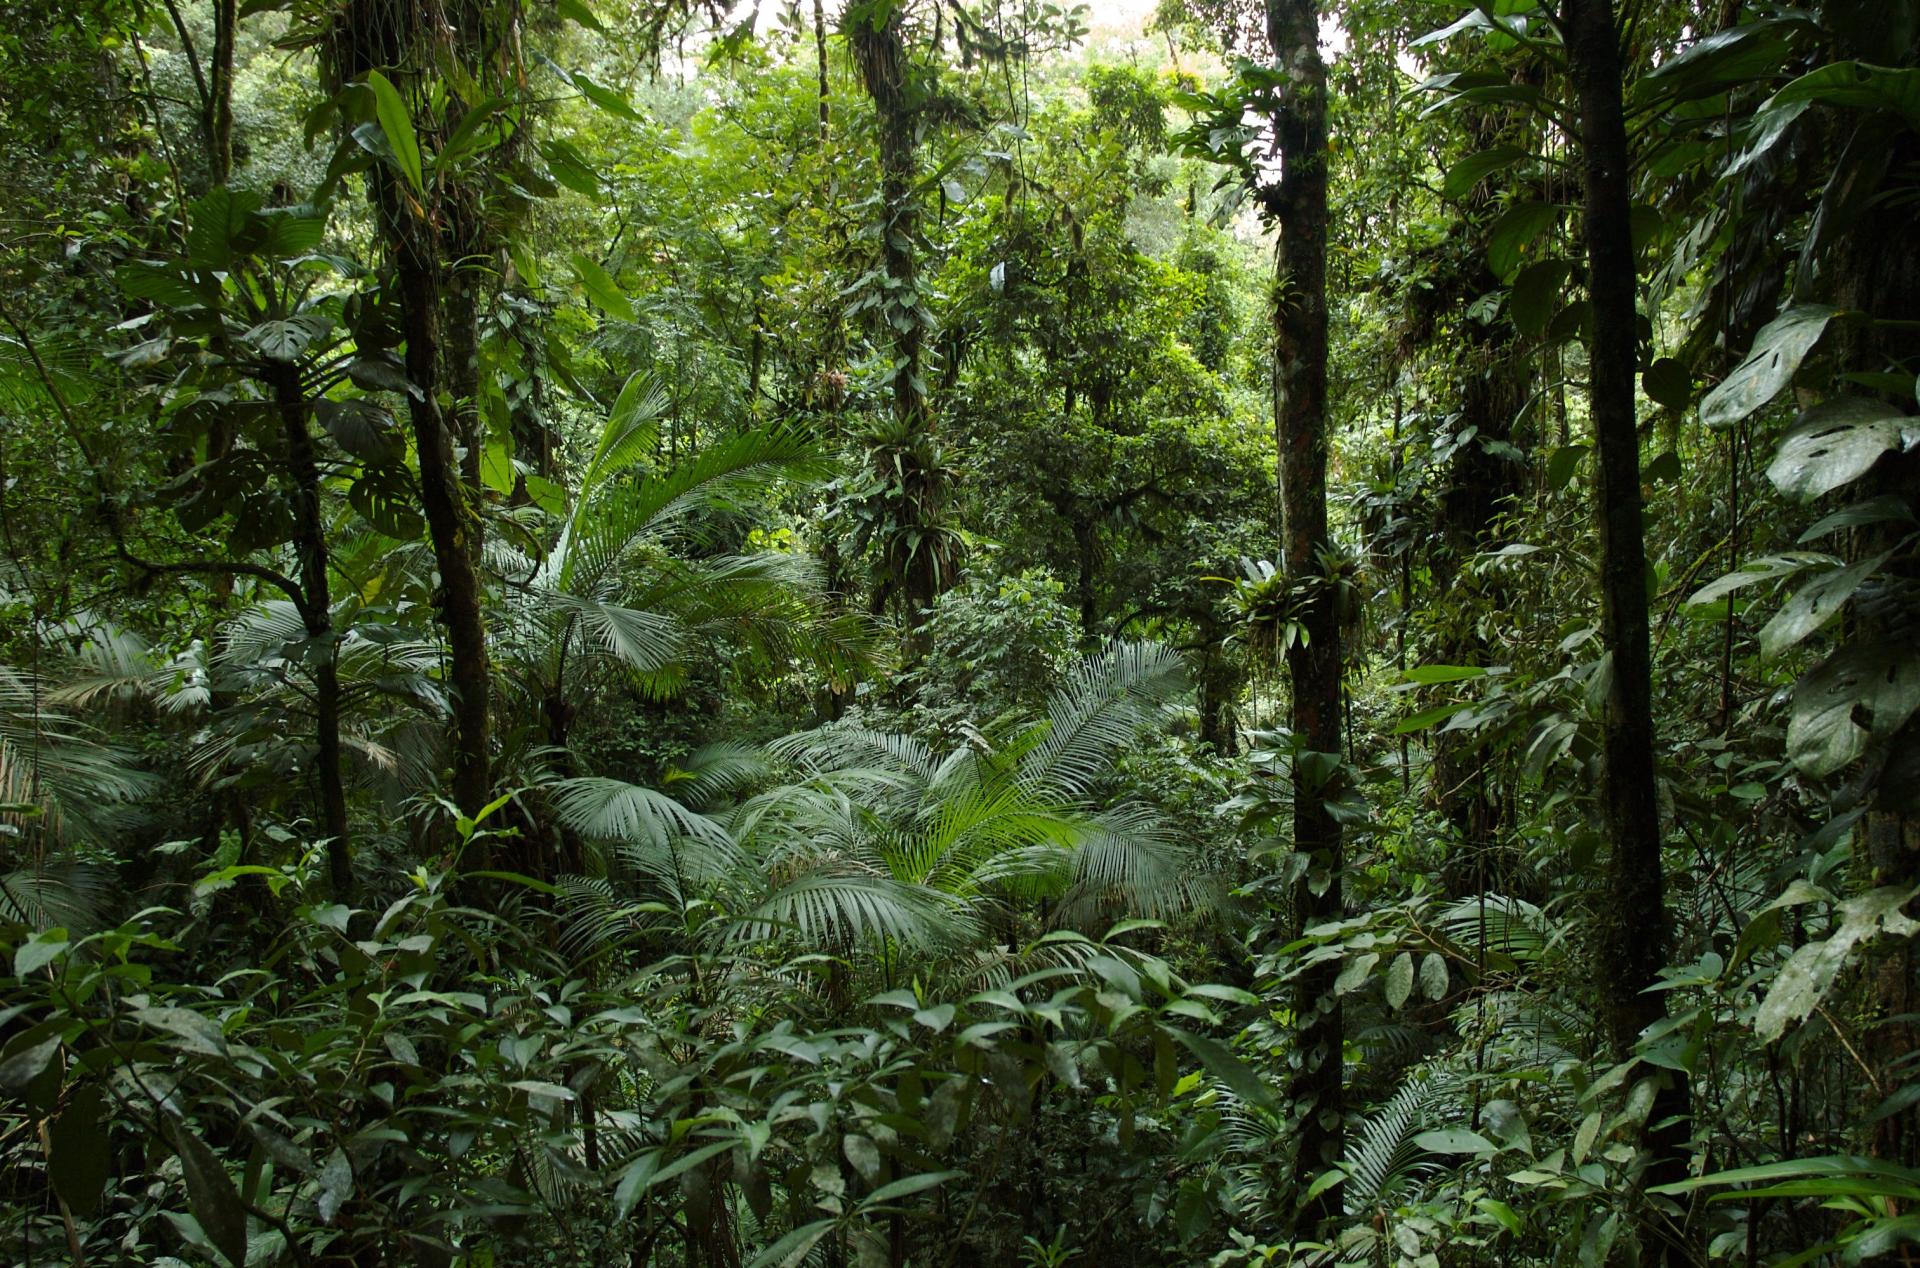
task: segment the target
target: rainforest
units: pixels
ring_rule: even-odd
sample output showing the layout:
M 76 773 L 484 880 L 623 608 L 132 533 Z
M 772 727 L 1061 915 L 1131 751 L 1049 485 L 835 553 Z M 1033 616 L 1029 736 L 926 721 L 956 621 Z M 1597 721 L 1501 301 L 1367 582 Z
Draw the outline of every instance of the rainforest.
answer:
M 1920 1264 L 1920 0 L 0 0 L 0 1265 L 183 1268 L 1898 1268 Z

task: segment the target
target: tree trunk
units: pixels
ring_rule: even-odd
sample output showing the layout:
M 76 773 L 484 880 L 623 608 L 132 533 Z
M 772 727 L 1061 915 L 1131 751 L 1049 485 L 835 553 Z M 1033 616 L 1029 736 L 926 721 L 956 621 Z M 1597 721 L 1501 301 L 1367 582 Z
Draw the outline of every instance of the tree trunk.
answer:
M 901 6 L 870 2 L 849 7 L 845 15 L 850 45 L 876 112 L 881 183 L 881 259 L 889 296 L 880 309 L 892 344 L 891 391 L 895 428 L 889 442 L 876 449 L 877 477 L 896 491 L 883 551 L 889 586 L 916 620 L 951 583 L 952 563 L 938 524 L 945 489 L 934 439 L 936 427 L 924 392 L 923 369 L 927 311 L 918 286 L 915 113 L 907 95 L 908 60 L 904 43 Z
M 295 546 L 300 566 L 301 616 L 310 644 L 316 725 L 314 772 L 320 795 L 330 881 L 335 898 L 346 899 L 353 891 L 348 816 L 343 780 L 340 740 L 340 693 L 331 615 L 329 561 L 320 506 L 318 467 L 308 422 L 310 407 L 301 386 L 298 368 L 289 363 L 271 363 L 266 370 L 282 425 L 295 522 Z
M 1274 307 L 1274 406 L 1285 566 L 1294 586 L 1308 591 L 1300 616 L 1305 635 L 1287 650 L 1296 756 L 1294 771 L 1294 844 L 1329 881 L 1318 895 L 1304 877 L 1294 888 L 1294 918 L 1301 928 L 1339 917 L 1342 907 L 1341 830 L 1326 808 L 1327 782 L 1315 774 L 1323 762 L 1337 767 L 1341 742 L 1341 631 L 1337 606 L 1325 588 L 1319 553 L 1329 547 L 1326 495 L 1327 441 L 1327 74 L 1318 52 L 1318 17 L 1316 0 L 1266 0 L 1266 29 L 1275 60 L 1286 74 L 1273 124 L 1281 177 L 1261 193 L 1263 205 L 1279 229 Z M 1300 1118 L 1293 1183 L 1301 1196 L 1323 1170 L 1337 1162 L 1343 1147 L 1343 1010 L 1332 986 L 1339 966 L 1331 961 L 1302 973 L 1294 994 L 1302 1062 L 1293 1090 Z M 1341 1213 L 1336 1187 L 1302 1203 L 1303 1233 L 1309 1236 L 1328 1229 Z
M 448 632 L 454 712 L 452 789 L 455 803 L 464 814 L 473 815 L 486 804 L 489 794 L 489 665 L 482 607 L 482 586 L 468 542 L 467 509 L 463 504 L 448 429 L 438 402 L 438 355 L 436 270 L 413 253 L 427 247 L 402 228 L 394 238 L 397 256 L 412 258 L 398 265 L 408 377 L 417 395 L 410 398 L 410 414 L 418 457 L 422 504 L 441 585 L 436 594 L 440 617 Z M 394 201 L 388 224 L 411 213 Z
M 235 48 L 238 21 L 237 0 L 214 0 L 215 34 L 211 63 L 207 105 L 210 183 L 214 186 L 226 185 L 231 174 L 233 125 L 232 98 L 235 67 Z
M 1670 932 L 1665 902 L 1662 843 L 1655 775 L 1648 603 L 1635 398 L 1637 269 L 1630 236 L 1629 150 L 1623 110 L 1621 59 L 1611 0 L 1563 0 L 1562 15 L 1569 66 L 1578 97 L 1585 180 L 1585 233 L 1593 329 L 1589 358 L 1590 410 L 1595 434 L 1603 644 L 1609 657 L 1600 793 L 1602 821 L 1610 848 L 1595 964 L 1602 1014 L 1616 1057 L 1627 1059 L 1643 1030 L 1665 1016 L 1664 994 L 1649 993 L 1668 957 Z M 1685 1076 L 1675 1070 L 1651 1109 L 1649 1184 L 1684 1178 L 1689 1102 Z M 1687 1259 L 1683 1236 L 1654 1216 L 1641 1227 L 1646 1249 L 1658 1262 L 1679 1263 Z
M 453 799 L 462 813 L 472 816 L 485 806 L 489 793 L 489 665 L 482 605 L 483 589 L 472 548 L 471 511 L 464 503 L 448 423 L 440 404 L 442 350 L 440 304 L 444 269 L 440 237 L 389 168 L 377 165 L 368 174 L 380 231 L 392 260 L 406 346 L 405 365 L 411 389 L 408 403 L 418 462 L 421 502 L 440 581 L 434 600 L 448 635 L 453 706 Z M 336 19 L 328 49 L 333 77 L 343 83 L 362 79 L 370 69 L 407 67 L 418 15 L 380 0 L 354 0 Z
M 826 29 L 823 0 L 812 0 L 813 30 L 816 56 L 819 138 L 823 148 L 830 134 L 830 87 Z

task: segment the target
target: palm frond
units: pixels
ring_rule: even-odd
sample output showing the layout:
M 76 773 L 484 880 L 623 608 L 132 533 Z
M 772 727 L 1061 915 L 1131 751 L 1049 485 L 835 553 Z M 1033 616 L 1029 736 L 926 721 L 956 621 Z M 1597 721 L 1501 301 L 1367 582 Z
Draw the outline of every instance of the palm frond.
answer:
M 1021 761 L 1021 776 L 1032 784 L 1070 796 L 1084 795 L 1099 777 L 1108 771 L 1114 754 L 1131 741 L 1150 717 L 1152 709 L 1175 696 L 1183 687 L 1183 667 L 1177 652 L 1156 643 L 1123 643 L 1082 661 L 1062 688 L 1049 699 L 1045 735 Z
M 639 840 L 662 845 L 681 837 L 731 845 L 731 839 L 718 822 L 690 810 L 675 799 L 659 791 L 605 777 L 579 777 L 556 782 L 551 788 L 555 810 L 562 822 L 584 836 L 603 841 Z
M 773 769 L 763 750 L 735 742 L 721 741 L 704 746 L 690 754 L 666 773 L 665 782 L 682 802 L 697 807 L 712 807 L 767 779 Z
M 807 874 L 771 894 L 741 921 L 736 936 L 759 939 L 790 931 L 811 943 L 848 947 L 863 942 L 888 940 L 921 949 L 933 949 L 963 943 L 973 934 L 972 921 L 964 907 L 954 899 L 924 887 L 902 883 L 890 877 L 857 873 L 821 871 Z
M 777 480 L 818 478 L 831 469 L 812 443 L 794 428 L 776 427 L 740 433 L 724 439 L 666 473 L 631 483 L 607 485 L 577 507 L 568 532 L 570 538 L 555 581 L 558 587 L 576 593 L 590 590 L 608 581 L 621 560 L 642 541 L 686 532 L 696 514 L 741 510 Z
M 1434 1124 L 1437 1108 L 1459 1088 L 1458 1079 L 1423 1069 L 1412 1071 L 1388 1101 L 1372 1113 L 1352 1141 L 1342 1165 L 1348 1176 L 1342 1191 L 1347 1212 L 1352 1215 L 1379 1203 L 1389 1203 L 1420 1173 L 1439 1169 L 1428 1154 L 1414 1143 L 1414 1137 Z
M 659 419 L 665 414 L 670 398 L 665 386 L 645 369 L 630 376 L 619 394 L 604 426 L 594 454 L 582 479 L 582 497 L 588 497 L 608 479 L 630 467 L 658 445 Z
M 544 597 L 555 611 L 571 616 L 587 645 L 614 658 L 643 681 L 671 670 L 679 662 L 686 645 L 686 630 L 670 615 L 554 590 Z
M 1201 881 L 1189 855 L 1162 833 L 1157 817 L 1141 806 L 1123 806 L 1086 819 L 1074 854 L 1074 901 L 1067 906 L 1074 915 L 1103 898 L 1127 913 L 1160 917 L 1193 908 L 1199 900 Z
M 40 929 L 63 927 L 72 930 L 92 929 L 104 923 L 116 891 L 116 881 L 109 868 L 64 854 L 33 867 L 21 868 L 0 876 L 0 916 Z
M 119 811 L 140 799 L 153 787 L 153 777 L 140 769 L 133 754 L 105 740 L 93 728 L 63 712 L 50 707 L 39 683 L 11 668 L 0 666 L 0 804 L 33 808 L 29 813 L 8 813 L 0 819 L 20 830 L 31 824 L 52 841 L 105 840 Z
M 894 775 L 907 776 L 921 783 L 933 780 L 938 760 L 929 745 L 915 737 L 854 726 L 832 725 L 784 737 L 769 746 L 769 752 L 777 759 L 794 763 L 811 773 L 822 774 L 847 771 L 861 767 L 876 767 Z

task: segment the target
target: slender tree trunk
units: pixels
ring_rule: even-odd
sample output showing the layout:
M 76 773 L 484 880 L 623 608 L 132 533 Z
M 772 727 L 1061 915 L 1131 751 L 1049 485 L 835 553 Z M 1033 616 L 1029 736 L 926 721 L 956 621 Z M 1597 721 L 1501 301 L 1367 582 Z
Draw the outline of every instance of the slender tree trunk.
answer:
M 295 365 L 275 363 L 269 366 L 267 375 L 282 424 L 295 521 L 295 546 L 300 566 L 301 616 L 310 643 L 316 720 L 315 772 L 321 800 L 330 880 L 335 898 L 344 898 L 353 891 L 348 815 L 343 780 L 340 738 L 340 692 L 331 616 L 329 558 L 320 506 L 318 467 L 308 421 L 310 409 Z
M 915 620 L 952 581 L 952 563 L 938 524 L 944 492 L 933 421 L 922 378 L 928 317 L 918 284 L 915 113 L 907 94 L 908 63 L 899 5 L 869 0 L 846 10 L 849 41 L 876 113 L 881 184 L 881 257 L 889 295 L 881 309 L 892 345 L 891 391 L 895 430 L 889 442 L 875 450 L 877 475 L 897 492 L 884 552 L 889 581 Z
M 819 138 L 823 148 L 829 136 L 831 120 L 830 109 L 830 87 L 826 21 L 824 13 L 823 0 L 813 0 L 812 7 L 817 76 L 818 116 Z
M 453 798 L 462 813 L 472 815 L 485 806 L 489 793 L 489 664 L 483 610 L 483 588 L 471 544 L 475 530 L 454 461 L 451 429 L 440 403 L 443 355 L 440 304 L 445 271 L 440 236 L 386 166 L 375 166 L 368 175 L 380 232 L 392 260 L 404 339 L 410 413 L 419 472 L 421 502 L 439 578 L 435 604 L 448 636 L 453 707 Z M 337 17 L 328 50 L 333 76 L 342 83 L 359 80 L 371 69 L 407 67 L 420 16 L 384 0 L 353 0 Z
M 237 0 L 214 0 L 215 34 L 211 63 L 207 103 L 210 181 L 215 187 L 226 184 L 231 174 L 233 157 L 232 146 L 233 123 L 232 102 L 235 66 L 235 47 L 238 23 Z
M 1285 565 L 1295 586 L 1309 589 L 1300 618 L 1306 635 L 1287 650 L 1295 743 L 1294 846 L 1332 879 L 1318 895 L 1304 878 L 1294 891 L 1294 918 L 1302 927 L 1338 917 L 1342 910 L 1341 830 L 1325 807 L 1328 788 L 1314 773 L 1322 763 L 1337 764 L 1341 745 L 1341 631 L 1337 606 L 1324 588 L 1320 552 L 1330 547 L 1326 501 L 1327 435 L 1327 113 L 1325 68 L 1318 52 L 1318 16 L 1316 0 L 1266 0 L 1266 26 L 1274 57 L 1287 76 L 1273 122 L 1281 179 L 1262 193 L 1263 205 L 1279 229 L 1274 307 L 1274 405 Z M 1339 1160 L 1343 1141 L 1343 1012 L 1333 986 L 1338 964 L 1329 962 L 1303 973 L 1294 992 L 1302 1062 L 1293 1090 L 1300 1116 L 1294 1177 L 1295 1191 L 1303 1196 L 1316 1176 Z M 1328 1228 L 1341 1212 L 1336 1188 L 1303 1203 L 1303 1230 L 1308 1236 Z
M 436 596 L 440 617 L 448 632 L 454 702 L 453 757 L 453 796 L 460 811 L 471 816 L 484 806 L 489 797 L 489 664 L 482 606 L 482 586 L 469 543 L 469 511 L 463 501 L 448 428 L 438 402 L 438 300 L 434 268 L 415 253 L 428 248 L 404 228 L 395 235 L 396 255 L 409 258 L 398 264 L 408 378 L 417 395 L 410 397 L 410 414 L 418 457 L 422 505 L 441 582 Z M 411 214 L 396 201 L 390 220 Z
M 1562 16 L 1569 66 L 1578 97 L 1584 165 L 1588 288 L 1595 315 L 1589 356 L 1590 410 L 1595 438 L 1600 549 L 1602 638 L 1609 660 L 1599 795 L 1610 850 L 1596 959 L 1602 1013 L 1616 1056 L 1626 1059 L 1644 1030 L 1665 1016 L 1664 994 L 1649 993 L 1668 957 L 1670 943 L 1655 772 L 1648 600 L 1635 397 L 1637 267 L 1631 244 L 1629 145 L 1624 120 L 1621 59 L 1611 0 L 1563 0 Z M 1651 1110 L 1649 1184 L 1683 1178 L 1689 1104 L 1686 1076 L 1675 1070 Z M 1687 1260 L 1683 1235 L 1655 1218 L 1642 1227 L 1647 1252 L 1660 1262 L 1675 1264 Z

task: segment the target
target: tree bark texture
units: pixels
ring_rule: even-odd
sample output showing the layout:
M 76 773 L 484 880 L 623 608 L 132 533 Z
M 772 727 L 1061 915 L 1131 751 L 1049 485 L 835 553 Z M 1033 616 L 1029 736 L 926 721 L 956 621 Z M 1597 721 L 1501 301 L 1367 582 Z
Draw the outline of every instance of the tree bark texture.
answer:
M 441 296 L 446 271 L 433 196 L 417 200 L 385 166 L 375 166 L 368 174 L 381 234 L 391 258 L 404 338 L 409 410 L 417 457 L 421 502 L 439 578 L 435 604 L 447 632 L 453 705 L 453 799 L 463 814 L 473 815 L 489 800 L 489 663 L 482 604 L 484 590 L 470 543 L 475 532 L 453 456 L 453 438 L 440 401 L 442 378 Z M 405 72 L 419 32 L 411 24 L 419 16 L 382 0 L 354 0 L 336 19 L 330 50 L 335 77 L 345 84 L 383 67 Z
M 340 691 L 337 667 L 337 648 L 331 620 L 329 557 L 320 505 L 320 477 L 309 423 L 310 405 L 303 391 L 298 369 L 288 362 L 268 366 L 268 377 L 281 423 L 286 451 L 285 460 L 294 514 L 295 548 L 299 563 L 300 615 L 310 644 L 308 652 L 314 687 L 315 729 L 314 773 L 320 796 L 330 882 L 336 898 L 346 898 L 353 890 L 348 813 L 343 778 L 340 738 Z
M 1578 100 L 1585 189 L 1584 226 L 1593 327 L 1589 356 L 1589 398 L 1597 461 L 1596 495 L 1600 553 L 1602 641 L 1609 660 L 1599 793 L 1609 850 L 1595 967 L 1604 1022 L 1617 1058 L 1627 1059 L 1644 1029 L 1665 1017 L 1664 994 L 1648 992 L 1668 958 L 1670 941 L 1656 782 L 1648 599 L 1635 394 L 1637 355 L 1636 261 L 1630 234 L 1630 152 L 1624 117 L 1621 54 L 1611 0 L 1564 0 L 1561 12 L 1569 68 Z M 1648 1184 L 1682 1179 L 1684 1174 L 1689 1098 L 1685 1075 L 1674 1070 L 1650 1113 Z M 1655 1262 L 1686 1262 L 1684 1236 L 1663 1221 L 1648 1220 L 1640 1231 Z
M 1281 172 L 1278 182 L 1262 191 L 1263 207 L 1279 229 L 1274 304 L 1274 403 L 1285 567 L 1296 594 L 1303 595 L 1298 615 L 1303 634 L 1287 650 L 1295 744 L 1294 845 L 1331 879 L 1318 895 L 1304 877 L 1294 888 L 1294 916 L 1301 928 L 1338 917 L 1342 909 L 1341 830 L 1326 808 L 1326 786 L 1316 773 L 1321 760 L 1337 762 L 1341 746 L 1341 634 L 1337 604 L 1327 589 L 1320 555 L 1330 546 L 1326 500 L 1328 322 L 1326 288 L 1328 206 L 1326 70 L 1318 52 L 1318 16 L 1316 0 L 1266 0 L 1266 29 L 1275 60 L 1286 77 L 1272 122 Z M 1293 1090 L 1300 1114 L 1294 1178 L 1295 1190 L 1304 1195 L 1315 1178 L 1340 1158 L 1343 1142 L 1343 1009 L 1333 988 L 1338 965 L 1332 961 L 1301 974 L 1293 1001 L 1303 1064 Z M 1336 1187 L 1303 1204 L 1303 1234 L 1329 1229 L 1342 1212 Z
M 845 19 L 849 43 L 876 114 L 881 185 L 880 251 L 887 295 L 880 309 L 892 347 L 892 432 L 874 451 L 875 476 L 892 491 L 892 520 L 883 543 L 885 575 L 882 592 L 897 592 L 914 620 L 952 583 L 952 558 L 940 526 L 944 477 L 936 437 L 936 423 L 925 394 L 923 374 L 927 312 L 919 292 L 917 249 L 918 215 L 913 191 L 918 180 L 914 109 L 907 90 L 910 68 L 905 43 L 902 5 L 869 2 L 848 7 Z

